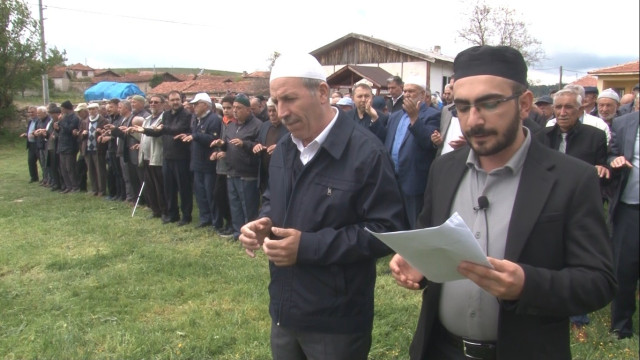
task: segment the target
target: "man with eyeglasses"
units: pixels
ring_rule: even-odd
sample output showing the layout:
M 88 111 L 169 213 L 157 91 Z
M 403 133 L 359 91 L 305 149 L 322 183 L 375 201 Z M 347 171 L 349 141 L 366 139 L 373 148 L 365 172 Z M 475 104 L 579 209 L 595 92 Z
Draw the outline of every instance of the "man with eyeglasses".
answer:
M 527 68 L 521 53 L 510 47 L 476 46 L 461 52 L 454 61 L 455 82 L 454 99 L 462 131 L 469 146 L 439 157 L 433 164 L 424 199 L 424 208 L 418 220 L 418 227 L 438 226 L 456 212 L 462 217 L 488 258 L 491 268 L 464 261 L 456 269 L 465 279 L 441 283 L 429 282 L 429 274 L 421 274 L 397 254 L 389 265 L 399 285 L 412 289 L 424 288 L 422 309 L 410 351 L 411 359 L 571 359 L 568 316 L 592 311 L 605 306 L 612 298 L 616 285 L 612 270 L 612 259 L 598 186 L 598 179 L 592 166 L 545 147 L 532 139 L 530 131 L 522 125 L 533 103 L 533 95 L 527 88 Z
M 144 128 L 156 129 L 162 124 L 162 120 L 164 97 L 161 95 L 152 95 L 149 99 L 149 106 L 152 113 L 145 120 L 141 126 L 135 126 L 132 131 L 142 133 L 140 141 L 140 148 L 138 162 L 143 165 L 144 173 L 144 190 L 145 198 L 152 212 L 149 218 L 159 218 L 168 216 L 164 192 L 164 183 L 162 175 L 163 153 L 163 145 L 162 138 L 158 137 L 152 137 L 144 134 Z
M 168 98 L 171 109 L 163 112 L 161 124 L 155 127 L 144 128 L 143 134 L 156 137 L 162 136 L 163 148 L 163 158 L 162 168 L 165 193 L 165 200 L 167 208 L 167 215 L 162 218 L 163 224 L 178 222 L 179 227 L 188 224 L 192 221 L 193 199 L 193 194 L 191 178 L 189 167 L 190 155 L 190 144 L 182 141 L 181 134 L 191 134 L 191 114 L 185 110 L 182 104 L 182 94 L 174 90 L 169 92 Z M 180 206 L 178 206 L 178 193 L 180 197 Z M 182 211 L 182 219 L 179 218 Z

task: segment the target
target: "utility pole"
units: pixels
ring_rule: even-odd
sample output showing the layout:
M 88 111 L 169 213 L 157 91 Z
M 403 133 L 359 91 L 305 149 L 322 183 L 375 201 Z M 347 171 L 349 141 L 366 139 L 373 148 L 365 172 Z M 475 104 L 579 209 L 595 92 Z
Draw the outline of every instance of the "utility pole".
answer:
M 46 48 L 44 32 L 44 24 L 43 9 L 42 0 L 39 0 L 39 9 L 40 21 L 39 19 L 40 27 L 41 53 L 41 55 L 43 64 L 46 63 Z M 48 79 L 48 75 L 45 68 L 45 70 L 42 76 L 43 100 L 45 106 L 49 104 L 49 94 Z
M 563 68 L 564 67 L 560 66 L 559 71 L 560 75 L 559 82 L 559 88 L 558 90 L 562 89 L 563 85 L 562 84 Z

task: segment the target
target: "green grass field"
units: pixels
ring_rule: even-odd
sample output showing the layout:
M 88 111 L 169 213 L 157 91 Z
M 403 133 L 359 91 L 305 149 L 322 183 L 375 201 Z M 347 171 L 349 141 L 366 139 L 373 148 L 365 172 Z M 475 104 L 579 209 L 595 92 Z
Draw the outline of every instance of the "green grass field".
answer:
M 140 208 L 131 218 L 131 208 L 123 203 L 108 202 L 82 193 L 63 195 L 34 184 L 29 184 L 24 142 L 6 134 L 0 137 L 0 359 L 269 359 L 268 272 L 267 260 L 261 252 L 256 259 L 249 259 L 238 244 L 214 236 L 212 232 L 188 226 L 162 225 L 158 219 L 148 220 L 149 210 Z M 406 359 L 420 306 L 420 294 L 397 287 L 388 272 L 388 257 L 379 261 L 376 294 L 376 314 L 370 359 Z M 592 315 L 585 342 L 572 344 L 574 359 L 638 359 L 638 336 L 628 340 L 612 341 L 608 335 L 608 307 Z

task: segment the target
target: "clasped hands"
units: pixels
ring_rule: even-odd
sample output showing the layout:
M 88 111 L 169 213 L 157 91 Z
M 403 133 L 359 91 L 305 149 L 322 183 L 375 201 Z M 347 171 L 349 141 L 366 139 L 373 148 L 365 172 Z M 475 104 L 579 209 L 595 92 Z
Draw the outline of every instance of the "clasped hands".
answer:
M 241 234 L 239 239 L 245 249 L 246 253 L 252 258 L 256 256 L 255 252 L 261 248 L 270 260 L 277 266 L 290 266 L 295 264 L 297 260 L 297 256 L 300 240 L 301 232 L 295 229 L 274 227 L 270 218 L 264 217 L 245 224 L 241 229 Z M 275 240 L 270 239 L 271 234 L 281 239 Z

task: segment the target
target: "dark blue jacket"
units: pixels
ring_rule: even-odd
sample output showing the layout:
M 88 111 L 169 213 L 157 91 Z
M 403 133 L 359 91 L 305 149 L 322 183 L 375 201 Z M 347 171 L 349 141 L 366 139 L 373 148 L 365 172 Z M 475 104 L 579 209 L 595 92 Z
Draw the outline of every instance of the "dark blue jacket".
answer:
M 376 259 L 388 254 L 392 251 L 367 232 L 365 227 L 378 232 L 385 232 L 406 229 L 407 225 L 402 200 L 393 172 L 391 161 L 383 146 L 370 131 L 352 121 L 342 111 L 316 155 L 299 172 L 295 179 L 292 173 L 300 153 L 290 137 L 283 137 L 279 142 L 270 160 L 269 173 L 269 185 L 264 194 L 261 215 L 270 217 L 275 227 L 298 229 L 301 233 L 296 265 L 281 268 L 270 263 L 271 282 L 269 286 L 270 300 L 270 313 L 274 322 L 289 329 L 325 333 L 357 333 L 370 331 L 372 327 L 374 303 L 373 299 L 376 273 Z
M 263 152 L 258 154 L 259 159 L 259 163 L 258 186 L 262 189 L 265 187 L 268 180 L 268 162 L 264 165 L 264 156 Z M 266 138 L 269 131 L 273 126 L 270 121 L 265 121 L 262 125 L 258 134 L 257 142 L 267 147 Z M 290 134 L 286 127 L 281 124 L 276 130 L 276 135 L 277 139 L 276 143 L 284 136 Z
M 420 106 L 418 118 L 414 124 L 409 126 L 401 145 L 398 156 L 398 164 L 397 179 L 403 194 L 410 196 L 420 195 L 424 193 L 427 181 L 428 172 L 437 150 L 431 140 L 431 135 L 434 131 L 439 129 L 440 123 L 440 112 L 431 107 L 426 106 L 423 102 Z M 392 150 L 393 145 L 400 120 L 407 113 L 403 110 L 391 114 L 388 125 L 385 145 L 390 155 Z
M 215 112 L 211 111 L 201 120 L 195 119 L 192 127 L 191 134 L 193 138 L 191 146 L 191 155 L 190 170 L 205 173 L 215 173 L 216 162 L 209 159 L 214 149 L 210 147 L 212 141 L 220 138 L 222 120 Z
M 389 116 L 381 112 L 378 112 L 378 118 L 376 122 L 372 122 L 369 114 L 365 113 L 364 114 L 362 119 L 360 119 L 356 108 L 346 112 L 347 117 L 351 119 L 359 124 L 364 127 L 369 129 L 373 133 L 384 143 L 386 135 L 386 130 L 385 125 L 388 121 Z
M 62 118 L 58 123 L 59 128 L 58 135 L 58 146 L 57 153 L 61 154 L 76 153 L 78 152 L 79 146 L 78 139 L 72 133 L 74 129 L 79 129 L 79 125 L 80 121 L 75 113 L 69 113 Z

